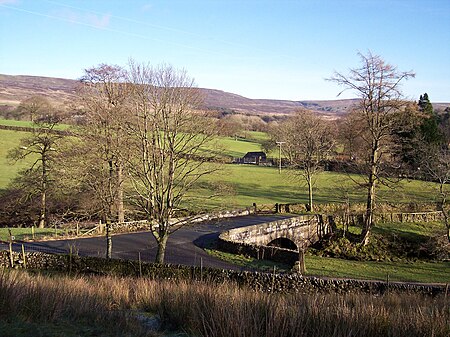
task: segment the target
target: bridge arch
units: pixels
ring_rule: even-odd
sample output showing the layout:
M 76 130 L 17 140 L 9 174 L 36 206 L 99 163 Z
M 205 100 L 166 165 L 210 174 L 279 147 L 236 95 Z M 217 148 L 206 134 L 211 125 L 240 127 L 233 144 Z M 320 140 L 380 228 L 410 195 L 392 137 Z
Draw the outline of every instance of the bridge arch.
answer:
M 298 247 L 296 243 L 290 239 L 285 237 L 280 237 L 273 240 L 268 243 L 268 246 L 270 246 L 288 249 L 298 251 Z

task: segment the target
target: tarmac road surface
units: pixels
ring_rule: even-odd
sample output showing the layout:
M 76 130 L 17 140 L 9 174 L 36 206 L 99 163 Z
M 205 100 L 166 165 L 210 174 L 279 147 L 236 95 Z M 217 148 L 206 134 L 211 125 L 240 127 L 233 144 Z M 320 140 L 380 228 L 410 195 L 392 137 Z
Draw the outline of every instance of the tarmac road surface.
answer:
M 234 265 L 226 262 L 207 254 L 203 249 L 208 242 L 217 238 L 221 232 L 233 228 L 246 226 L 283 219 L 290 216 L 272 215 L 252 215 L 240 217 L 214 220 L 203 223 L 186 226 L 179 229 L 170 236 L 167 245 L 165 263 L 199 266 L 201 264 L 206 267 L 225 269 L 242 269 Z M 71 248 L 81 256 L 93 256 L 106 257 L 106 241 L 105 236 L 97 237 L 57 240 L 34 242 L 14 243 L 14 250 L 19 252 L 23 243 L 26 252 L 35 251 L 48 253 L 67 254 Z M 156 241 L 149 231 L 112 235 L 112 258 L 138 260 L 140 252 L 141 261 L 153 262 L 155 258 L 157 249 Z M 8 249 L 8 243 L 0 243 L 0 250 Z

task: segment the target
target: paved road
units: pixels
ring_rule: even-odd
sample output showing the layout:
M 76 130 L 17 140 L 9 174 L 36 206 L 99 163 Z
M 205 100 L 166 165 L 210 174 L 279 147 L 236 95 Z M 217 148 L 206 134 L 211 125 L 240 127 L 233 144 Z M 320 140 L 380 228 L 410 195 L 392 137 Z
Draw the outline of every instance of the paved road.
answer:
M 221 232 L 228 229 L 283 219 L 289 217 L 280 215 L 260 216 L 253 215 L 249 216 L 217 220 L 184 227 L 172 234 L 169 239 L 165 259 L 166 263 L 189 265 L 198 265 L 202 262 L 203 266 L 224 269 L 239 269 L 239 268 L 207 254 L 202 248 L 208 242 L 218 237 Z M 112 236 L 112 257 L 117 258 L 137 260 L 139 252 L 143 261 L 153 262 L 156 256 L 157 244 L 150 232 L 135 232 L 137 233 L 119 234 Z M 81 256 L 97 256 L 104 257 L 106 253 L 106 241 L 104 236 L 79 239 L 45 241 L 24 243 L 25 250 L 55 253 L 68 253 L 70 248 Z M 7 249 L 7 244 L 0 243 L 0 250 Z M 20 244 L 15 244 L 14 250 L 20 250 Z

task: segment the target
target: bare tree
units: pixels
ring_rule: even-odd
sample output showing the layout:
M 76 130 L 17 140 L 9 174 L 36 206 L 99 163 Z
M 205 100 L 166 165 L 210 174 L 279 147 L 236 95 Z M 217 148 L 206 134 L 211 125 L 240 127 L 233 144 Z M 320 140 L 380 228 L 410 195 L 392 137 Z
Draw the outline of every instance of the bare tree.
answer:
M 37 118 L 41 118 L 42 116 L 47 114 L 54 109 L 52 105 L 46 97 L 40 96 L 32 96 L 22 101 L 19 105 L 16 110 L 16 114 L 20 119 L 29 118 L 29 120 L 33 121 Z
M 396 129 L 395 123 L 399 121 L 396 115 L 405 104 L 402 98 L 401 85 L 402 81 L 414 76 L 413 72 L 400 72 L 393 66 L 387 63 L 380 57 L 369 52 L 367 55 L 359 54 L 361 61 L 361 66 L 350 70 L 348 76 L 337 72 L 330 80 L 344 87 L 344 91 L 349 90 L 355 92 L 361 100 L 355 113 L 363 126 L 361 136 L 365 143 L 368 167 L 367 178 L 367 199 L 364 226 L 362 234 L 362 243 L 367 245 L 373 226 L 373 215 L 375 207 L 377 185 L 381 178 L 380 169 L 385 158 L 389 153 L 389 146 L 393 131 Z
M 444 223 L 446 227 L 447 240 L 450 244 L 450 227 L 449 212 L 447 204 L 447 200 L 450 192 L 447 186 L 450 181 L 450 151 L 448 147 L 437 144 L 427 144 L 424 142 L 421 148 L 421 156 L 420 169 L 429 179 L 438 183 L 439 197 L 439 208 L 444 217 Z
M 309 205 L 310 211 L 313 211 L 313 189 L 318 174 L 323 171 L 324 161 L 333 149 L 334 143 L 332 133 L 327 122 L 312 112 L 307 110 L 298 110 L 296 114 L 280 124 L 276 133 L 275 140 L 284 142 L 282 149 L 289 162 L 291 167 L 296 170 L 291 171 L 296 175 L 300 175 L 305 181 L 308 187 Z
M 22 139 L 19 147 L 8 154 L 9 157 L 15 160 L 21 160 L 28 157 L 36 158 L 30 168 L 23 173 L 30 176 L 38 172 L 38 191 L 40 195 L 40 211 L 38 223 L 39 228 L 45 228 L 47 220 L 47 193 L 49 189 L 50 173 L 55 153 L 57 149 L 57 144 L 63 134 L 55 129 L 60 121 L 59 117 L 52 114 L 52 111 L 46 110 L 47 114 L 38 118 L 34 117 L 34 127 L 31 135 Z
M 133 199 L 136 205 L 146 216 L 152 225 L 151 229 L 158 245 L 156 263 L 163 263 L 165 254 L 167 241 L 170 235 L 177 227 L 172 221 L 176 208 L 187 198 L 187 193 L 200 177 L 215 169 L 205 165 L 208 159 L 203 157 L 202 148 L 212 137 L 205 113 L 196 109 L 201 103 L 200 91 L 195 87 L 193 80 L 187 76 L 185 71 L 175 69 L 167 64 L 155 67 L 130 61 L 129 81 L 134 87 L 131 106 L 135 116 L 129 124 L 129 131 L 134 140 L 137 155 L 129 164 L 129 170 L 134 188 L 135 194 Z
M 91 179 L 86 177 L 90 185 L 97 193 L 104 207 L 103 218 L 108 225 L 115 218 L 114 214 L 116 209 L 118 222 L 124 222 L 123 186 L 124 178 L 124 162 L 130 151 L 128 144 L 128 136 L 125 129 L 128 108 L 127 103 L 130 86 L 126 81 L 126 71 L 118 66 L 101 64 L 96 67 L 86 69 L 81 80 L 82 84 L 78 92 L 82 109 L 85 113 L 85 122 L 78 135 L 82 142 L 78 143 L 79 153 L 85 155 L 84 165 L 86 169 L 84 173 L 92 175 Z M 106 169 L 107 175 L 103 174 Z

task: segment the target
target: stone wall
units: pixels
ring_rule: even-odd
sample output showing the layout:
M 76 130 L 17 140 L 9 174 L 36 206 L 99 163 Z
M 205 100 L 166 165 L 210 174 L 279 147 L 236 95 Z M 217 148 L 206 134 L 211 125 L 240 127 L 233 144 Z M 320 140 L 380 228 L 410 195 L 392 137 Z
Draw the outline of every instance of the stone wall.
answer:
M 38 131 L 41 129 L 39 128 L 30 127 L 22 126 L 14 126 L 0 125 L 0 129 L 7 130 L 16 131 L 20 131 L 31 132 Z M 51 129 L 53 130 L 45 129 L 47 133 L 48 132 L 54 134 L 59 134 L 65 136 L 70 135 L 72 134 L 68 131 L 62 130 L 57 130 Z
M 408 213 L 431 212 L 438 211 L 438 203 L 381 203 L 377 205 L 376 214 L 387 213 Z M 286 204 L 280 204 L 264 205 L 265 208 L 270 208 L 281 213 L 304 213 L 308 211 L 308 205 L 301 203 L 290 203 Z M 335 214 L 344 213 L 348 206 L 344 203 L 326 203 L 320 204 L 318 203 L 314 205 L 314 212 L 324 214 Z M 364 203 L 351 203 L 349 210 L 351 214 L 364 213 L 366 206 Z
M 428 285 L 375 281 L 334 279 L 311 277 L 303 277 L 297 274 L 287 273 L 265 273 L 227 270 L 175 265 L 161 265 L 150 263 L 140 263 L 136 261 L 110 260 L 94 257 L 84 257 L 64 255 L 55 255 L 39 253 L 26 253 L 26 268 L 85 274 L 127 276 L 136 277 L 141 276 L 154 279 L 189 280 L 201 280 L 218 284 L 229 282 L 263 292 L 300 292 L 304 293 L 323 292 L 330 292 L 345 293 L 358 291 L 377 294 L 387 292 L 413 292 L 434 295 L 446 293 L 446 285 Z M 0 250 L 0 268 L 10 268 L 9 252 Z M 13 253 L 14 263 L 14 268 L 23 268 L 24 264 L 20 253 Z
M 323 234 L 320 227 L 318 215 L 303 215 L 297 217 L 260 224 L 236 228 L 221 233 L 220 238 L 224 240 L 237 242 L 256 245 L 266 245 L 277 238 L 284 237 L 290 239 L 298 246 L 306 242 L 309 244 L 318 241 Z
M 312 244 L 320 240 L 329 230 L 329 226 L 327 222 L 323 223 L 323 217 L 316 215 L 303 215 L 293 218 L 285 219 L 266 223 L 231 229 L 223 232 L 219 235 L 218 248 L 231 253 L 244 255 L 253 257 L 257 259 L 266 259 L 291 265 L 298 261 L 299 255 L 298 251 L 277 247 L 267 245 L 272 241 L 279 238 L 287 238 L 294 242 L 299 249 L 303 249 Z
M 214 220 L 218 219 L 236 217 L 249 215 L 254 213 L 254 208 L 245 208 L 247 209 L 228 210 L 205 214 L 197 215 L 196 216 L 179 219 L 173 219 L 172 221 L 174 225 L 181 226 L 188 224 Z M 116 223 L 112 224 L 111 228 L 113 233 L 118 233 L 140 231 L 150 230 L 150 224 L 145 220 L 140 221 L 135 221 L 120 223 Z

